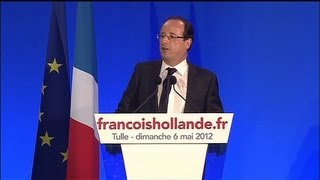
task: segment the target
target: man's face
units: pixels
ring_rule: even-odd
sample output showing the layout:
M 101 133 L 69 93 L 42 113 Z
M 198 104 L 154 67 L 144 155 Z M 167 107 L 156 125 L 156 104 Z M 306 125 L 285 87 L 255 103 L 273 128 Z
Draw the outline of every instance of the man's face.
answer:
M 163 60 L 168 64 L 173 66 L 180 63 L 183 60 L 187 57 L 187 51 L 191 44 L 191 39 L 184 40 L 184 38 L 173 38 L 176 37 L 183 37 L 184 29 L 184 23 L 179 20 L 167 20 L 163 25 L 160 32 L 160 37 L 159 41 L 160 45 L 160 52 Z

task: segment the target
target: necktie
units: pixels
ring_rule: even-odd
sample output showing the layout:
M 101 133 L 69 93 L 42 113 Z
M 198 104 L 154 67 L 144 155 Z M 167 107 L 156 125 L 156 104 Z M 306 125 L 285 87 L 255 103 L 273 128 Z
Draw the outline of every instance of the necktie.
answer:
M 178 71 L 174 68 L 167 68 L 167 70 L 168 72 L 166 77 L 163 83 L 163 86 L 160 100 L 159 107 L 159 112 L 165 112 L 163 113 L 167 112 L 168 100 L 169 95 L 171 90 L 170 78 L 173 74 L 176 71 Z

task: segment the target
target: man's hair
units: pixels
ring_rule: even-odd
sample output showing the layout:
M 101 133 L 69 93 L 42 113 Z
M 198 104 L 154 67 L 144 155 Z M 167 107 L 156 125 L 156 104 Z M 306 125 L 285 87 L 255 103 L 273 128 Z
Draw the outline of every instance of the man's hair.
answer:
M 183 36 L 187 38 L 183 39 L 185 40 L 189 38 L 193 39 L 192 40 L 192 41 L 191 45 L 189 49 L 191 49 L 191 47 L 194 41 L 194 31 L 192 23 L 186 19 L 180 16 L 172 16 L 168 18 L 164 21 L 167 22 L 169 20 L 179 20 L 183 22 L 184 26 L 184 31 Z

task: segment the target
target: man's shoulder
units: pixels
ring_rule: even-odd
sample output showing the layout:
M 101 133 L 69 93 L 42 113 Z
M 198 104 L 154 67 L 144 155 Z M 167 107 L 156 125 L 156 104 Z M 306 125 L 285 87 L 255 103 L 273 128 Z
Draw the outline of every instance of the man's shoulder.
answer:
M 152 60 L 148 61 L 145 61 L 137 63 L 137 65 L 144 67 L 153 66 L 161 65 L 161 60 Z
M 198 66 L 194 64 L 189 63 L 190 72 L 201 75 L 208 76 L 213 76 L 211 75 L 215 76 L 215 73 L 212 71 L 208 69 Z
M 136 67 L 143 70 L 147 70 L 147 69 L 151 70 L 156 69 L 160 69 L 161 65 L 161 60 L 151 60 L 153 61 L 148 61 L 140 62 L 136 64 Z

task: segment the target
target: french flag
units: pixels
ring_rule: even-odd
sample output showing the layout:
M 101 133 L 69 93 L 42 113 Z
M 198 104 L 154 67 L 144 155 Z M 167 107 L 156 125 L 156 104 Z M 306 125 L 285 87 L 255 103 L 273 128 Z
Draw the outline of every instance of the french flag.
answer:
M 77 8 L 76 26 L 75 47 L 75 56 L 74 60 L 71 99 L 70 126 L 69 137 L 68 156 L 67 173 L 67 179 L 99 179 L 100 169 L 99 165 L 100 161 L 99 154 L 100 145 L 98 139 L 98 135 L 95 124 L 94 113 L 98 113 L 98 89 L 96 48 L 94 24 L 92 5 L 90 2 L 79 2 Z

